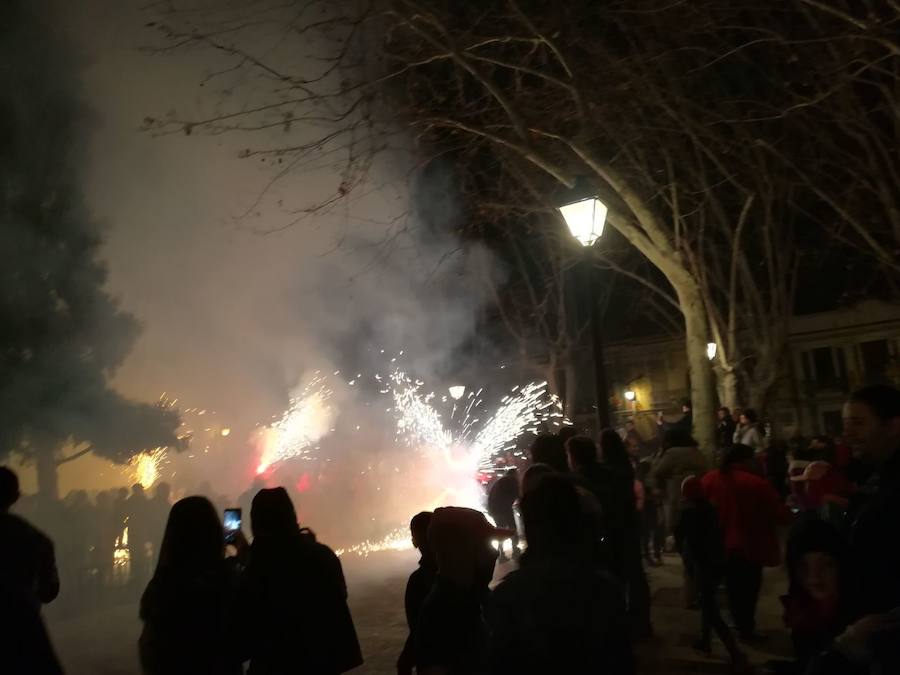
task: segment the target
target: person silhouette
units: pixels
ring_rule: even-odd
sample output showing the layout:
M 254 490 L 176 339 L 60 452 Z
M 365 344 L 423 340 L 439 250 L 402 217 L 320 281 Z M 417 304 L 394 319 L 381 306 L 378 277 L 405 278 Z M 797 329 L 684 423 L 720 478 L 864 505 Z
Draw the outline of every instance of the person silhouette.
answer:
M 224 533 L 214 506 L 206 497 L 191 496 L 178 501 L 171 509 L 164 533 L 155 571 L 141 598 L 140 612 L 143 628 L 139 641 L 140 662 L 145 675 L 240 675 L 244 656 L 237 610 L 239 594 L 239 577 L 235 558 L 226 559 Z M 247 546 L 245 539 L 241 535 L 235 540 L 239 551 Z
M 243 613 L 249 623 L 250 639 L 250 675 L 280 675 L 284 673 L 309 673 L 338 674 L 361 665 L 363 660 L 352 618 L 347 603 L 347 589 L 340 561 L 330 548 L 320 543 L 309 529 L 299 527 L 293 503 L 284 487 L 261 489 L 253 499 L 251 509 L 251 527 L 254 536 L 244 590 Z
M 3 550 L 0 556 L 0 660 L 3 674 L 16 675 L 57 675 L 63 672 L 52 646 L 40 613 L 40 606 L 55 599 L 59 592 L 59 582 L 52 540 L 25 520 L 9 512 L 20 496 L 18 476 L 7 467 L 0 467 L 0 539 L 3 543 Z
M 411 675 L 415 666 L 414 649 L 418 619 L 422 606 L 432 587 L 437 571 L 436 561 L 428 543 L 428 531 L 433 513 L 426 511 L 417 514 L 411 521 L 410 526 L 413 546 L 421 552 L 418 568 L 409 577 L 405 593 L 405 610 L 409 631 L 409 635 L 397 663 L 397 670 L 399 675 Z

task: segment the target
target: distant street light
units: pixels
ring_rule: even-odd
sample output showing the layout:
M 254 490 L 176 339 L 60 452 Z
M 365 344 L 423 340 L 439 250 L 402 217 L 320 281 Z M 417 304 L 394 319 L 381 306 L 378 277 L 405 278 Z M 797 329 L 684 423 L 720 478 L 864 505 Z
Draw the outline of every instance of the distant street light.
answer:
M 455 400 L 459 400 L 465 393 L 467 387 L 460 385 L 448 387 L 449 395 Z
M 627 401 L 631 402 L 635 401 L 636 397 L 636 395 L 635 391 L 631 390 L 627 390 L 624 392 L 624 396 Z
M 231 431 L 230 428 L 225 428 L 221 429 L 220 433 L 222 437 L 226 437 L 230 435 Z
M 717 343 L 713 342 L 709 342 L 707 345 L 707 351 L 706 349 L 708 360 L 712 361 L 716 357 L 717 353 Z
M 605 204 L 596 197 L 589 197 L 562 205 L 559 210 L 565 221 L 571 234 L 584 246 L 590 246 L 602 235 L 608 209 Z

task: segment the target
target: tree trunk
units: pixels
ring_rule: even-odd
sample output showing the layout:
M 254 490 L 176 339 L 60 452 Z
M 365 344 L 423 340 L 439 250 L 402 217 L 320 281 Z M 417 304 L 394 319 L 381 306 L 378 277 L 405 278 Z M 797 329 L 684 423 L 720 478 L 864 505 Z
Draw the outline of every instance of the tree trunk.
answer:
M 692 282 L 673 284 L 685 319 L 685 334 L 689 371 L 693 417 L 693 434 L 701 449 L 706 453 L 712 453 L 716 445 L 715 430 L 715 394 L 710 364 L 706 352 L 709 335 L 707 316 L 698 290 Z
M 565 416 L 570 420 L 574 418 L 577 395 L 577 377 L 574 365 L 568 357 L 564 366 L 565 392 L 563 403 Z
M 732 368 L 724 368 L 720 367 L 715 369 L 719 398 L 721 405 L 728 407 L 732 411 L 739 406 L 738 399 L 738 380 L 737 375 Z
M 55 450 L 50 447 L 44 446 L 35 450 L 35 460 L 37 472 L 38 488 L 38 493 L 41 499 L 45 501 L 54 501 L 58 499 L 59 495 L 57 467 L 55 456 Z

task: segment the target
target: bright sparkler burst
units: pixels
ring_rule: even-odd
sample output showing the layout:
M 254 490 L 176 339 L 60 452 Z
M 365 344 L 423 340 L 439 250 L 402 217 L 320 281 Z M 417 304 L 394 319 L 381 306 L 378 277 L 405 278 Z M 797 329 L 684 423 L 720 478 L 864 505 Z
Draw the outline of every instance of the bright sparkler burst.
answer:
M 257 469 L 257 474 L 262 474 L 275 463 L 294 457 L 308 457 L 310 447 L 318 441 L 331 430 L 336 412 L 330 403 L 333 391 L 327 386 L 325 378 L 317 370 L 313 377 L 299 394 L 292 397 L 288 408 L 275 423 L 265 428 L 263 432 L 263 449 Z
M 419 391 L 423 383 L 411 380 L 406 374 L 398 370 L 391 375 L 398 433 L 410 445 L 422 447 L 455 462 L 461 461 L 458 455 L 463 454 L 462 461 L 476 469 L 491 470 L 498 455 L 505 451 L 514 449 L 516 440 L 525 432 L 537 433 L 540 424 L 553 420 L 557 426 L 563 417 L 561 402 L 557 396 L 548 394 L 547 382 L 531 383 L 523 387 L 515 387 L 510 394 L 504 397 L 496 411 L 473 436 L 473 431 L 480 421 L 473 413 L 481 405 L 480 390 L 469 394 L 457 431 L 445 428 L 441 415 L 431 404 L 435 394 L 421 395 Z M 455 403 L 450 419 L 455 420 L 458 407 Z
M 149 451 L 141 453 L 132 458 L 128 465 L 131 477 L 134 483 L 139 483 L 145 490 L 149 488 L 159 479 L 161 467 L 167 458 L 167 448 L 163 447 L 159 447 Z

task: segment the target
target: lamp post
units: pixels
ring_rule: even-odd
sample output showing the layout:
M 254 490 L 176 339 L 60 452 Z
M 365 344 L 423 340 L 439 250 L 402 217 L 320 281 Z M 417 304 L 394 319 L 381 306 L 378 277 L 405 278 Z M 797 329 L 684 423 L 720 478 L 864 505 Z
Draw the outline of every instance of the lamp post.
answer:
M 465 393 L 466 387 L 462 385 L 456 385 L 448 388 L 448 392 L 453 400 L 459 400 Z
M 588 191 L 563 202 L 559 210 L 571 234 L 586 250 L 585 262 L 590 265 L 590 248 L 602 235 L 607 213 L 607 206 L 598 198 Z M 590 301 L 597 416 L 599 429 L 610 427 L 609 398 L 604 363 L 601 318 L 594 290 L 599 281 L 595 274 L 589 274 L 590 282 L 588 292 Z
M 624 393 L 625 399 L 630 403 L 632 415 L 636 415 L 636 391 L 628 389 Z

